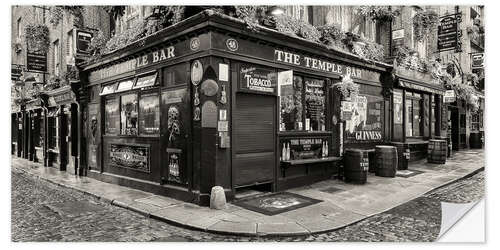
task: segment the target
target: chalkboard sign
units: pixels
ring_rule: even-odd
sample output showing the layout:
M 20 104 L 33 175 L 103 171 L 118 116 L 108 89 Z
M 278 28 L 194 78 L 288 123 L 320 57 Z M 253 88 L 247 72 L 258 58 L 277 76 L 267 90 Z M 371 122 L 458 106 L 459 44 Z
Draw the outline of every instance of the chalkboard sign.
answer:
M 305 129 L 309 131 L 323 131 L 325 128 L 325 97 L 324 80 L 313 79 L 309 78 L 304 78 L 305 86 L 305 104 L 306 118 Z

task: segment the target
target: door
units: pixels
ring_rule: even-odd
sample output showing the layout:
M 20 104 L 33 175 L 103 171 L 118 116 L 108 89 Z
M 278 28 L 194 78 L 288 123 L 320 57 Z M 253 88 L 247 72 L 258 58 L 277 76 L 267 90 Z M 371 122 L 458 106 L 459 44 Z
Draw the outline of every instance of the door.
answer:
M 233 181 L 235 187 L 245 186 L 262 183 L 269 183 L 274 181 L 274 171 L 276 162 L 275 141 L 276 97 L 273 96 L 237 93 L 236 98 L 236 103 L 234 113 L 233 127 L 235 138 L 233 145 L 235 151 L 233 162 Z
M 459 148 L 459 116 L 458 109 L 454 107 L 450 107 L 450 113 L 451 127 L 451 131 L 452 149 L 454 150 L 458 150 Z

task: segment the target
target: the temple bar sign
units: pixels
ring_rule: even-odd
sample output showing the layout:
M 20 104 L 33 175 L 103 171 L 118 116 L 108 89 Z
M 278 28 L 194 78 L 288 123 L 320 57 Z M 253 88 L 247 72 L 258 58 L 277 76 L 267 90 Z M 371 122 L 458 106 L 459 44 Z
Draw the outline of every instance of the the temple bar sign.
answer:
M 101 69 L 91 72 L 89 77 L 89 81 L 95 81 L 107 78 L 150 65 L 172 59 L 176 57 L 174 45 L 166 48 L 154 51 L 143 56 L 136 58 L 117 64 Z
M 367 80 L 378 81 L 378 74 L 373 75 L 376 72 L 361 69 L 354 67 L 323 60 L 316 58 L 311 57 L 298 54 L 275 49 L 274 52 L 274 60 L 277 62 L 285 63 L 308 68 L 320 71 L 338 74 L 341 75 L 351 75 L 352 78 L 365 79 Z

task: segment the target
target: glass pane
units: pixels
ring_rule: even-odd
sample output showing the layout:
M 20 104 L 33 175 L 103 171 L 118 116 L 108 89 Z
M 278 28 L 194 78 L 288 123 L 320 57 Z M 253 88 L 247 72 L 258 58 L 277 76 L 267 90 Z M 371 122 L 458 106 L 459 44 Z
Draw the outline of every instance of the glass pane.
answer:
M 142 95 L 140 99 L 139 106 L 140 111 L 139 114 L 139 124 L 140 134 L 144 134 L 148 135 L 159 134 L 160 121 L 159 116 L 160 115 L 159 108 L 159 98 L 157 93 L 153 93 L 155 94 Z
M 138 117 L 137 98 L 137 94 L 129 94 L 121 96 L 121 134 L 130 135 L 137 135 L 137 121 Z
M 119 105 L 117 97 L 112 99 L 107 99 L 105 105 L 105 133 L 108 134 L 117 134 L 119 129 Z
M 325 84 L 324 80 L 313 79 L 309 78 L 304 78 L 305 86 L 305 124 L 304 129 L 310 131 L 325 131 L 325 103 L 326 99 L 325 92 L 324 88 Z
M 406 136 L 409 137 L 413 136 L 412 121 L 412 101 L 411 99 L 407 99 L 406 102 L 406 120 L 407 124 L 406 129 Z
M 358 142 L 379 141 L 383 139 L 382 133 L 383 111 L 383 98 L 374 96 L 364 95 L 359 95 L 355 98 L 352 98 L 353 106 L 352 104 L 351 115 L 347 117 L 345 130 L 346 132 L 346 140 L 350 142 Z
M 421 136 L 422 134 L 421 127 L 422 129 L 421 123 L 423 120 L 421 117 L 421 111 L 420 107 L 421 103 L 421 100 L 413 100 L 413 136 Z
M 187 64 L 179 64 L 167 68 L 163 71 L 164 76 L 163 81 L 165 82 L 165 86 L 171 86 L 187 84 L 187 76 L 188 68 Z
M 293 78 L 293 87 L 282 91 L 280 101 L 280 131 L 303 130 L 302 117 L 302 112 L 303 108 L 302 99 L 302 91 L 303 87 L 302 78 L 303 77 L 295 76 Z

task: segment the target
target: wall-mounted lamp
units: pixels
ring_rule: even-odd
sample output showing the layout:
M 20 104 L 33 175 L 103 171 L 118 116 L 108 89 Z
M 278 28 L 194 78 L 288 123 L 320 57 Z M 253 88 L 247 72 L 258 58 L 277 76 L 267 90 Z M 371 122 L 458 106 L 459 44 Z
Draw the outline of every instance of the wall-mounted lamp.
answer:
M 278 6 L 272 6 L 267 10 L 266 14 L 268 15 L 277 16 L 281 15 L 285 13 L 285 10 L 282 8 Z

